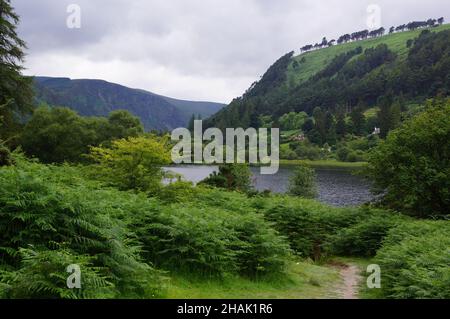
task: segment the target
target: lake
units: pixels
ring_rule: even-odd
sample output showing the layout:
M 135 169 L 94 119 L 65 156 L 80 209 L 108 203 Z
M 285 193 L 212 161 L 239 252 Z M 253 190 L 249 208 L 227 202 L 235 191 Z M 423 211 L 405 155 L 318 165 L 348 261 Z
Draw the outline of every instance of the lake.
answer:
M 356 206 L 371 201 L 374 197 L 370 191 L 370 183 L 362 177 L 353 175 L 351 170 L 339 169 L 316 169 L 318 192 L 319 194 L 317 199 L 322 202 L 330 205 L 339 207 L 346 206 Z M 269 190 L 275 193 L 284 193 L 287 191 L 290 177 L 293 173 L 294 167 L 281 167 L 278 173 L 274 175 L 260 175 L 260 169 L 252 166 L 251 170 L 253 174 L 252 181 L 255 188 L 260 191 Z M 175 173 L 183 175 L 186 180 L 195 183 L 200 182 L 214 172 L 219 170 L 217 166 L 183 165 L 184 166 L 171 167 L 166 169 Z

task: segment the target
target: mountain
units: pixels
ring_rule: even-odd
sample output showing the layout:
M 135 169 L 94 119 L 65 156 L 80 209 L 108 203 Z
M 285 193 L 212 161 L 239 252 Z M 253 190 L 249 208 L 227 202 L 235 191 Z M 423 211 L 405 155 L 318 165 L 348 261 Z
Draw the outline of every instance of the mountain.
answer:
M 285 55 L 273 64 L 259 81 L 254 83 L 242 97 L 237 98 L 229 105 L 208 119 L 206 125 L 222 128 L 229 127 L 258 127 L 269 124 L 277 127 L 280 117 L 291 112 L 306 112 L 310 117 L 318 107 L 334 116 L 344 111 L 347 116 L 357 107 L 367 110 L 376 108 L 383 99 L 390 97 L 401 98 L 404 104 L 422 103 L 425 99 L 439 95 L 450 95 L 450 24 L 436 27 L 396 33 L 359 41 L 355 41 L 297 55 L 292 52 Z
M 186 101 L 174 99 L 142 90 L 134 89 L 101 80 L 74 80 L 67 78 L 35 77 L 34 79 L 37 103 L 43 102 L 53 106 L 66 106 L 76 111 L 83 116 L 107 116 L 112 110 L 124 109 L 139 117 L 147 130 L 171 130 L 175 128 L 187 126 L 192 114 L 200 115 L 204 118 L 211 116 L 225 106 L 219 103 Z

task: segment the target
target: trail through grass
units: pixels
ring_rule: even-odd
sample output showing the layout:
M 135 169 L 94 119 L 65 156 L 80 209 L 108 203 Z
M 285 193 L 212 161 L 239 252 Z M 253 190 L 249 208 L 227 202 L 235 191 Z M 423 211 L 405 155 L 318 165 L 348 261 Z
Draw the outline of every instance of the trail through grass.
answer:
M 248 279 L 238 278 L 229 278 L 222 281 L 211 281 L 207 282 L 194 280 L 178 277 L 173 278 L 169 284 L 168 291 L 169 289 L 168 298 L 187 299 L 320 299 L 335 298 L 339 297 L 334 287 L 341 283 L 339 271 L 333 267 L 316 265 L 309 262 L 299 262 L 290 264 L 287 278 L 280 278 L 267 281 L 253 281 Z

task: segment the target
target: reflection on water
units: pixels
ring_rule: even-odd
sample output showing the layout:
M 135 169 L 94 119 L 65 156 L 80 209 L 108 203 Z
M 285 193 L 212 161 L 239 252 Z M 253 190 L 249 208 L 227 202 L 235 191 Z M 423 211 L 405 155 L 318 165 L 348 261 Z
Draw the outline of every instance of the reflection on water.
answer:
M 322 202 L 335 206 L 353 206 L 362 204 L 370 201 L 374 198 L 370 191 L 370 185 L 368 181 L 361 177 L 352 175 L 350 170 L 316 169 L 317 178 L 317 182 L 319 193 L 318 200 Z M 282 167 L 276 175 L 261 175 L 258 167 L 251 168 L 253 175 L 253 184 L 258 191 L 269 190 L 276 193 L 284 193 L 287 191 L 290 177 L 293 173 L 293 167 Z M 218 166 L 179 166 L 167 168 L 171 171 L 183 175 L 186 180 L 197 183 L 209 176 L 213 172 L 218 170 Z

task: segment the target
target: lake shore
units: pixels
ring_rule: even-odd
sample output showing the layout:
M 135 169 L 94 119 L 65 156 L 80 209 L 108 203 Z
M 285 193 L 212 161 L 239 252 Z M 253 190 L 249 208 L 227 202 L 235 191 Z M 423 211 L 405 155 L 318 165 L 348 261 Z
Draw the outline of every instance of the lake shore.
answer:
M 353 170 L 360 169 L 364 168 L 367 164 L 367 162 L 344 162 L 333 160 L 285 160 L 283 159 L 279 161 L 281 167 L 304 165 L 308 166 L 312 168 L 331 169 L 340 169 Z M 174 167 L 186 165 L 201 166 L 218 166 L 218 164 L 194 163 L 190 164 L 178 164 L 170 165 L 170 167 Z M 249 166 L 256 167 L 260 166 L 263 164 L 252 164 Z
M 334 169 L 360 169 L 364 168 L 367 164 L 366 162 L 343 162 L 332 160 L 318 160 L 314 161 L 308 160 L 280 160 L 280 166 L 290 166 L 305 165 L 313 168 Z

